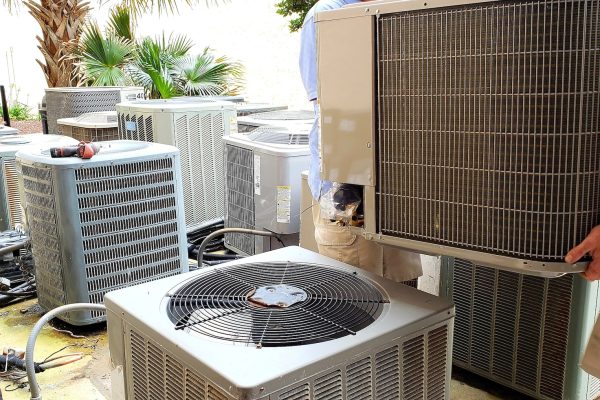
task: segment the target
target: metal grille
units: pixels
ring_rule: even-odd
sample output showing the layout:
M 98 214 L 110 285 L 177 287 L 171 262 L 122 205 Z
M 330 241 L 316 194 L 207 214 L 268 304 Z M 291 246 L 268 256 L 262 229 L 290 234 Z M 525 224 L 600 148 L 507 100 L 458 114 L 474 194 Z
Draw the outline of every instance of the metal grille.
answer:
M 308 383 L 303 385 L 295 388 L 279 395 L 279 400 L 311 400 L 310 395 L 310 389 Z
M 120 139 L 127 140 L 134 140 L 150 142 L 154 142 L 153 127 L 153 115 L 145 115 L 137 116 L 133 114 L 122 113 L 118 112 L 118 135 Z
M 377 199 L 380 231 L 384 234 L 533 260 L 562 262 L 565 253 L 600 222 L 600 121 L 597 110 L 600 105 L 600 2 L 580 0 L 548 0 L 544 1 L 504 1 L 385 15 L 378 19 L 378 166 Z
M 181 271 L 176 205 L 177 201 L 172 158 L 77 169 L 75 173 L 83 246 L 89 300 L 93 303 L 102 303 L 105 292 L 177 274 Z
M 367 358 L 348 365 L 346 369 L 347 383 L 347 391 L 346 395 L 348 400 L 373 400 L 372 393 L 372 374 L 371 359 Z
M 315 379 L 314 392 L 316 398 L 322 400 L 344 400 L 342 389 L 342 374 L 340 369 L 322 376 Z
M 590 375 L 589 376 L 589 380 L 587 390 L 587 396 L 586 400 L 596 400 L 599 396 L 600 398 L 600 379 L 597 378 Z
M 259 127 L 247 135 L 253 141 L 263 143 L 287 145 L 308 145 L 309 135 L 309 130 L 307 129 L 297 128 L 296 131 L 300 131 L 304 130 L 306 132 L 294 132 L 294 129 L 280 128 L 276 127 L 262 126 L 264 127 Z
M 567 367 L 567 351 L 573 292 L 573 275 L 567 275 L 559 278 L 547 279 L 513 273 L 476 265 L 464 260 L 454 260 L 452 285 L 452 297 L 456 307 L 454 338 L 454 363 L 458 365 L 540 399 L 564 399 Z
M 168 314 L 176 329 L 209 337 L 261 347 L 302 345 L 327 341 L 353 334 L 369 325 L 378 317 L 387 301 L 374 286 L 357 275 L 320 265 L 287 263 L 249 263 L 214 269 L 198 277 L 169 296 Z M 303 298 L 297 301 L 283 300 L 271 305 L 263 291 L 287 298 L 304 294 Z M 292 293 L 285 297 L 280 290 L 280 286 L 289 287 Z
M 141 333 L 132 329 L 127 334 L 129 348 L 128 355 L 131 368 L 128 368 L 129 380 L 132 384 L 131 393 L 133 400 L 161 399 L 174 400 L 227 400 L 234 399 L 209 382 L 196 371 L 185 366 L 174 356 L 164 351 L 163 347 L 154 342 Z
M 115 111 L 115 105 L 121 101 L 120 94 L 120 89 L 112 89 L 100 90 L 96 89 L 88 91 L 83 89 L 76 91 L 67 90 L 63 92 L 54 90 L 46 91 L 47 116 L 48 128 L 49 133 L 54 134 L 59 133 L 57 119 L 76 117 L 84 113 L 106 111 Z
M 6 195 L 9 227 L 10 229 L 14 228 L 15 224 L 23 223 L 23 216 L 21 208 L 21 202 L 18 183 L 18 174 L 16 168 L 16 162 L 14 158 L 2 158 L 3 175 Z
M 80 141 L 90 142 L 93 141 L 101 141 L 118 140 L 119 138 L 118 127 L 104 128 L 93 128 L 71 127 L 71 132 L 69 136 Z
M 254 186 L 254 168 L 253 151 L 226 144 L 226 210 L 225 227 L 230 228 L 238 228 L 255 229 Z M 225 234 L 225 240 L 227 245 L 246 254 L 251 255 L 255 254 L 255 239 L 253 235 L 239 234 Z
M 313 120 L 315 116 L 313 111 L 309 111 L 301 110 L 279 110 L 275 111 L 252 114 L 251 117 L 257 120 L 286 120 L 290 121 L 295 120 Z
M 65 304 L 66 300 L 62 262 L 57 227 L 58 222 L 54 198 L 53 179 L 51 170 L 47 168 L 21 165 L 28 223 L 32 242 L 32 252 L 36 266 L 36 289 L 39 303 L 44 309 L 49 310 Z

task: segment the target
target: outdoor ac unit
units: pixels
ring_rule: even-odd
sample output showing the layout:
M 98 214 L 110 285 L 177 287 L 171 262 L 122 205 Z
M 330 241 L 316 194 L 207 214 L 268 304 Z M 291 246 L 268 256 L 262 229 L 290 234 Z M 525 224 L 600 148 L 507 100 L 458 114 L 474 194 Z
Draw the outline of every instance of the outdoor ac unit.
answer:
M 112 367 L 113 399 L 278 399 L 282 400 L 449 399 L 453 306 L 447 301 L 385 279 L 297 247 L 289 247 L 242 260 L 207 268 L 184 276 L 166 279 L 110 293 L 106 297 L 109 343 Z
M 16 165 L 16 153 L 19 151 L 38 151 L 42 149 L 48 149 L 52 147 L 71 146 L 76 145 L 77 141 L 69 137 L 56 135 L 28 134 L 26 135 L 12 135 L 4 137 L 0 136 L 0 231 L 14 229 L 15 225 L 24 223 L 24 216 L 21 201 L 21 192 Z
M 48 129 L 49 133 L 60 133 L 57 120 L 61 118 L 70 118 L 79 116 L 85 113 L 107 111 L 114 111 L 117 103 L 128 101 L 132 101 L 144 98 L 144 89 L 141 87 L 57 87 L 46 89 L 46 102 Z
M 119 134 L 121 138 L 168 144 L 178 147 L 181 153 L 181 163 L 186 221 L 186 225 L 195 225 L 224 216 L 224 186 L 223 137 L 229 135 L 236 118 L 235 109 L 232 103 L 208 100 L 188 102 L 176 100 L 153 100 L 139 101 L 117 105 L 119 125 Z
M 247 116 L 253 114 L 285 110 L 288 108 L 284 105 L 277 105 L 266 103 L 256 103 L 244 102 L 242 103 L 236 104 L 237 117 Z
M 0 137 L 7 135 L 15 135 L 19 133 L 20 132 L 16 129 L 8 126 L 0 125 Z
M 250 115 L 242 116 L 237 119 L 237 128 L 239 133 L 245 133 L 250 132 L 259 127 L 264 126 L 285 126 L 291 124 L 305 124 L 311 126 L 315 120 L 315 114 L 313 111 L 297 110 L 287 110 L 281 110 L 259 113 L 255 113 Z
M 465 260 L 442 257 L 440 292 L 455 304 L 456 310 L 453 353 L 453 364 L 539 399 L 552 400 L 594 400 L 600 396 L 600 380 L 584 372 L 578 365 L 600 308 L 599 283 L 589 283 L 575 273 L 552 279 L 530 276 L 477 265 Z
M 119 139 L 118 128 L 117 115 L 116 111 L 106 111 L 102 112 L 86 113 L 74 118 L 68 118 L 58 119 L 59 131 L 64 135 L 72 137 L 80 141 L 90 142 L 95 141 L 102 141 L 115 140 Z
M 171 146 L 130 141 L 99 142 L 103 148 L 88 161 L 77 158 L 51 158 L 48 152 L 18 152 L 17 164 L 24 189 L 26 210 L 36 266 L 36 283 L 39 303 L 46 311 L 65 304 L 85 302 L 102 303 L 105 293 L 120 288 L 188 271 L 181 178 L 179 166 L 179 151 Z M 81 325 L 102 321 L 105 317 L 102 312 L 70 312 L 60 317 L 70 324 Z
M 287 240 L 281 240 L 287 244 L 299 244 L 301 188 L 301 172 L 309 167 L 310 155 L 308 144 L 309 131 L 307 127 L 299 125 L 295 127 L 261 127 L 247 135 L 231 135 L 225 138 L 225 172 L 226 176 L 225 191 L 226 210 L 225 215 L 225 227 L 267 230 L 281 235 Z M 225 246 L 238 253 L 249 255 L 258 254 L 281 246 L 274 238 L 241 234 L 225 234 Z
M 597 111 L 600 100 L 598 81 L 600 36 L 597 29 L 600 18 L 600 2 L 583 0 L 565 1 L 410 1 L 365 2 L 317 15 L 323 177 L 333 181 L 365 185 L 365 236 L 425 253 L 442 254 L 469 259 L 477 263 L 524 272 L 553 275 L 584 270 L 584 263 L 574 266 L 563 263 L 568 250 L 581 241 L 600 220 L 600 125 Z

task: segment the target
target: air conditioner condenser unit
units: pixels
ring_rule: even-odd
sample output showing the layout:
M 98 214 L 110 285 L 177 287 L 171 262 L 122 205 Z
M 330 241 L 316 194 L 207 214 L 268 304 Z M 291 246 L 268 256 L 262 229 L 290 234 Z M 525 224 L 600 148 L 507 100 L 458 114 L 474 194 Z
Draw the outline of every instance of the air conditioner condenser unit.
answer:
M 63 118 L 71 118 L 79 116 L 86 113 L 108 111 L 114 111 L 117 103 L 142 99 L 144 98 L 144 89 L 141 87 L 135 87 L 58 87 L 46 89 L 45 99 L 46 103 L 48 128 L 49 133 L 60 133 L 57 120 Z
M 467 260 L 442 257 L 440 280 L 440 293 L 454 303 L 456 308 L 453 353 L 453 363 L 458 366 L 540 400 L 596 400 L 600 395 L 600 380 L 584 372 L 579 366 L 580 359 L 600 309 L 599 283 L 586 281 L 575 273 L 552 279 L 526 275 L 473 264 Z
M 246 135 L 231 135 L 225 138 L 226 210 L 225 228 L 241 228 L 265 230 L 279 234 L 285 245 L 299 244 L 301 188 L 301 172 L 309 167 L 310 153 L 308 145 L 309 129 L 304 124 L 291 127 L 261 127 Z M 278 248 L 282 245 L 273 238 L 243 234 L 225 234 L 225 246 L 238 253 L 252 255 Z
M 46 311 L 65 304 L 85 302 L 102 303 L 105 294 L 112 290 L 188 271 L 182 190 L 178 150 L 172 146 L 132 141 L 97 142 L 101 147 L 100 152 L 87 161 L 77 158 L 51 158 L 47 151 L 17 153 L 17 171 L 22 180 L 26 211 L 36 268 L 38 302 Z M 65 313 L 61 318 L 72 325 L 84 325 L 104 320 L 105 314 L 93 311 Z
M 25 221 L 22 204 L 22 189 L 19 185 L 19 181 L 16 163 L 16 154 L 20 151 L 37 151 L 53 147 L 72 146 L 78 143 L 76 140 L 66 136 L 56 135 L 45 135 L 41 134 L 34 134 L 0 136 L 0 231 L 14 229 L 16 224 L 23 224 Z
M 359 3 L 317 15 L 323 177 L 332 181 L 364 185 L 365 236 L 424 253 L 449 255 L 498 268 L 549 276 L 584 270 L 585 262 L 573 266 L 563 262 L 568 250 L 585 238 L 591 228 L 600 223 L 600 124 L 597 114 L 600 97 L 597 72 L 600 68 L 598 24 L 600 17 L 600 2 L 581 0 L 567 1 L 407 1 Z
M 248 133 L 261 126 L 277 126 L 279 127 L 291 124 L 304 124 L 312 126 L 315 120 L 315 116 L 314 111 L 298 110 L 285 110 L 280 110 L 258 113 L 254 113 L 250 115 L 240 116 L 237 120 L 237 129 L 239 133 Z
M 452 336 L 453 306 L 445 300 L 390 281 L 297 247 L 289 247 L 242 260 L 203 269 L 184 276 L 169 278 L 107 294 L 105 299 L 112 369 L 113 399 L 171 398 L 176 399 L 275 399 L 284 400 L 449 399 L 450 363 Z
M 181 164 L 186 220 L 188 226 L 195 225 L 224 216 L 224 190 L 223 137 L 229 135 L 236 119 L 235 107 L 232 103 L 201 99 L 186 102 L 183 98 L 171 100 L 151 100 L 131 102 L 117 105 L 119 125 L 119 135 L 121 139 L 136 140 L 160 143 L 176 146 L 181 152 Z
M 90 142 L 95 141 L 119 140 L 117 116 L 116 111 L 107 111 L 102 112 L 86 113 L 74 118 L 62 118 L 57 120 L 61 134 L 72 137 L 80 141 Z

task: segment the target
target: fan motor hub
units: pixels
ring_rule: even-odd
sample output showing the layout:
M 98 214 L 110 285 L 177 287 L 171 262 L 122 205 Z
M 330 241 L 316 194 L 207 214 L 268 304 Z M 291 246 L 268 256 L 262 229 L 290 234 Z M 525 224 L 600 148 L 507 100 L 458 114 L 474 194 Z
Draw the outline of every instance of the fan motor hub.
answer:
M 270 285 L 268 286 L 258 287 L 249 298 L 249 301 L 263 306 L 272 307 L 287 308 L 294 304 L 305 301 L 308 297 L 306 292 L 304 290 L 288 285 Z

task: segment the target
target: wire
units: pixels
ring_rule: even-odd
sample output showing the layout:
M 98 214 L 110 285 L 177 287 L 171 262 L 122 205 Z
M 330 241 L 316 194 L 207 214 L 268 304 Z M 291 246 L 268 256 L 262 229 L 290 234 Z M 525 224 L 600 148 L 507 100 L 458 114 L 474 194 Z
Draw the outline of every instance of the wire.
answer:
M 0 290 L 0 295 L 4 296 L 13 297 L 28 297 L 36 295 L 36 291 L 21 292 L 1 291 Z
M 227 233 L 239 233 L 256 235 L 263 236 L 278 237 L 278 235 L 272 232 L 266 231 L 255 230 L 242 228 L 224 228 L 213 232 L 204 238 L 198 250 L 197 260 L 198 268 L 202 268 L 202 263 L 204 252 L 206 248 L 212 239 L 217 236 Z

